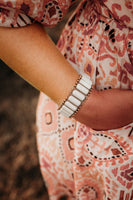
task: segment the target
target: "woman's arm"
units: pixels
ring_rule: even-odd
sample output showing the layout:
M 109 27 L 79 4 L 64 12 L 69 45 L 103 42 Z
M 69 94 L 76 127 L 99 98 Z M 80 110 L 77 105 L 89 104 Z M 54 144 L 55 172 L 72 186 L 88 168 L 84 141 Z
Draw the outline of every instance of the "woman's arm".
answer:
M 23 28 L 0 28 L 0 58 L 15 71 L 21 76 L 35 87 L 41 91 L 45 93 L 59 105 L 60 105 L 70 92 L 72 90 L 75 83 L 78 77 L 78 74 L 65 59 L 57 49 L 42 27 L 38 24 L 34 24 Z M 93 90 L 91 94 L 85 102 L 79 111 L 75 116 L 76 119 L 85 124 L 95 129 L 109 129 L 113 128 L 120 127 L 133 121 L 133 92 L 131 91 L 110 90 L 101 92 L 99 91 Z
M 61 104 L 62 100 L 66 98 L 67 94 L 71 91 L 76 79 L 78 78 L 78 74 L 64 58 L 44 30 L 41 25 L 37 24 L 33 24 L 25 27 L 19 28 L 0 28 L 0 58 L 9 66 L 21 76 L 39 90 L 45 93 L 53 99 L 56 103 Z
M 92 90 L 92 92 L 85 102 L 83 104 L 76 115 L 75 114 L 75 119 L 76 119 L 82 123 L 89 125 L 94 129 L 99 130 L 108 130 L 112 129 L 119 128 L 132 122 L 133 122 L 133 91 L 131 90 L 110 89 L 102 91 Z

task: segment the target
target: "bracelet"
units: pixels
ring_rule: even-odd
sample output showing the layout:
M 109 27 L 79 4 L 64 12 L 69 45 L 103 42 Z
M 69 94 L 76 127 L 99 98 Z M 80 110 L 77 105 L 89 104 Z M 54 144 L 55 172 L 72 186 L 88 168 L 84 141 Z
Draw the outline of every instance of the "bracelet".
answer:
M 66 116 L 64 117 L 69 117 L 69 118 L 71 117 L 78 112 L 79 109 L 85 100 L 87 96 L 91 93 L 92 86 L 92 82 L 89 76 L 85 75 L 79 75 L 79 77 L 75 84 L 75 85 L 69 96 L 66 98 L 58 109 L 62 115 Z

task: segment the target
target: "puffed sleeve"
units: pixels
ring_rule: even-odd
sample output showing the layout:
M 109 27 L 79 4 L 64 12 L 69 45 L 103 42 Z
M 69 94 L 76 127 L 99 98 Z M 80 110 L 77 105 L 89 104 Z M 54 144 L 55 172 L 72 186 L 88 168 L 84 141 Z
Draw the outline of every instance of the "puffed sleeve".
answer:
M 9 0 L 11 1 L 4 0 L 0 0 L 0 26 L 11 27 L 18 27 L 25 26 L 32 23 L 37 22 L 41 23 L 45 26 L 54 26 L 61 21 L 63 17 L 72 3 L 77 0 Z

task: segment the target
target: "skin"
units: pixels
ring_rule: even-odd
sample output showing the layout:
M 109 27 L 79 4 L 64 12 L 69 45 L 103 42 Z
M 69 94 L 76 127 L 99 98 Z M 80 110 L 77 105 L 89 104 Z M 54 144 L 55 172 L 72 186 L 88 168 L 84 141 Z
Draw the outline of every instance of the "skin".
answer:
M 133 91 L 129 90 L 110 89 L 112 90 L 100 91 L 93 90 L 91 94 L 88 98 L 83 104 L 79 111 L 75 117 L 80 122 L 90 126 L 91 127 L 96 130 L 107 130 L 119 128 L 124 126 L 132 122 L 133 122 Z
M 68 96 L 74 85 L 79 76 L 78 74 L 72 67 L 65 59 L 58 50 L 54 44 L 46 33 L 42 26 L 38 24 L 34 24 L 26 27 L 18 28 L 8 28 L 0 27 L 0 42 L 1 46 L 0 51 L 0 58 L 9 66 L 15 71 L 22 77 L 36 88 L 46 94 L 54 101 L 60 106 L 64 99 Z M 133 122 L 133 91 L 129 90 L 124 90 L 114 89 L 103 91 L 98 91 L 93 88 L 92 92 L 87 99 L 83 104 L 79 111 L 74 117 L 77 120 L 94 129 L 100 130 L 104 130 L 118 128 Z

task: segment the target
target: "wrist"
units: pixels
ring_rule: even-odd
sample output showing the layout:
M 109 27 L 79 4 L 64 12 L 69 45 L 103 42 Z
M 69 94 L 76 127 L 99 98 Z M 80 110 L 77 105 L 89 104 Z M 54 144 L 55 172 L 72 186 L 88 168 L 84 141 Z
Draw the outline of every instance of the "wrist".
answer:
M 73 88 L 70 93 L 65 100 L 64 100 L 59 108 L 59 110 L 63 116 L 64 115 L 66 117 L 73 117 L 78 111 L 84 102 L 91 92 L 92 86 L 92 80 L 91 82 L 90 77 L 84 74 L 85 75 L 79 75 L 78 79 L 77 79 L 75 84 Z

